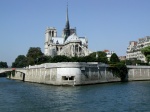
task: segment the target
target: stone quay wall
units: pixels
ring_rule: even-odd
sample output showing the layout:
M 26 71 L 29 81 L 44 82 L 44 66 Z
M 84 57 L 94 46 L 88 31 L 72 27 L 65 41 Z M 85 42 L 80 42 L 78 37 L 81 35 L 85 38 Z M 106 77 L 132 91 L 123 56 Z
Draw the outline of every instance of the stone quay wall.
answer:
M 116 77 L 108 70 L 109 66 L 107 64 L 92 62 L 88 63 L 82 62 L 83 63 L 73 62 L 62 62 L 60 63 L 47 63 L 39 65 L 30 66 L 27 68 L 25 73 L 17 71 L 15 71 L 15 76 L 11 76 L 11 79 L 23 80 L 24 81 L 40 83 L 56 85 L 78 85 L 95 84 L 100 83 L 115 82 L 119 82 L 120 80 L 121 79 Z M 127 66 L 128 70 L 127 79 L 128 81 L 141 80 L 150 80 L 150 67 L 148 66 Z
M 15 71 L 15 75 L 13 77 L 12 73 L 10 78 L 13 79 L 20 80 L 24 81 L 25 75 L 25 74 L 21 72 Z M 8 78 L 9 78 L 9 77 L 8 76 Z
M 31 66 L 30 65 L 27 69 L 26 67 L 26 73 L 24 79 L 23 78 L 24 74 L 23 73 L 19 73 L 19 71 L 16 71 L 16 75 L 12 78 L 14 79 L 18 79 L 30 82 L 42 83 L 46 84 L 59 85 L 79 85 L 92 84 L 101 83 L 112 82 L 116 82 L 120 81 L 120 78 L 115 77 L 109 70 L 108 72 L 108 65 L 101 63 L 92 62 L 88 63 L 84 62 L 81 63 L 77 62 L 63 62 L 59 63 L 47 63 L 39 65 Z
M 150 80 L 150 66 L 127 66 L 128 70 L 128 81 L 133 81 L 136 80 L 134 81 L 139 80 Z

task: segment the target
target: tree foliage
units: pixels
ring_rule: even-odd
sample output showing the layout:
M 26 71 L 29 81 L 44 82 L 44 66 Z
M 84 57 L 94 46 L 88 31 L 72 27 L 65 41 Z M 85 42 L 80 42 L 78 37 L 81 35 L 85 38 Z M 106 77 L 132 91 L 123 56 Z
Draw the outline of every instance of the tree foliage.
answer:
M 148 64 L 141 61 L 142 60 L 137 60 L 135 57 L 135 59 L 125 60 L 124 64 L 125 63 L 127 65 L 148 65 Z
M 113 53 L 110 58 L 110 63 L 115 63 L 120 62 L 120 61 L 116 53 Z
M 0 64 L 0 68 L 8 68 L 7 62 L 2 62 L 1 60 Z
M 8 66 L 6 62 L 4 62 L 0 61 L 0 68 L 8 68 Z M 2 73 L 1 75 L 0 73 L 0 77 L 6 77 L 6 73 Z
M 42 56 L 43 54 L 41 50 L 41 48 L 37 47 L 30 47 L 26 56 L 31 58 L 36 59 Z
M 109 70 L 114 74 L 112 75 L 116 75 L 114 76 L 118 77 L 122 80 L 120 81 L 125 81 L 128 71 L 126 65 L 122 63 L 118 62 L 120 63 L 110 64 Z
M 16 61 L 12 63 L 12 67 L 16 67 L 21 68 L 27 66 L 27 59 L 24 55 L 20 55 L 14 60 Z
M 51 60 L 52 63 L 61 62 L 70 62 L 72 60 L 68 57 L 63 55 L 56 55 L 58 56 L 54 56 Z
M 110 58 L 110 60 L 109 65 L 110 65 L 109 69 L 113 74 L 114 75 L 117 77 L 118 77 L 122 80 L 120 81 L 125 81 L 126 79 L 126 75 L 127 77 L 128 70 L 125 64 L 125 62 L 121 62 L 116 54 L 117 53 L 113 53 Z
M 97 51 L 99 52 L 94 52 L 89 55 L 88 57 L 91 58 L 90 61 L 97 62 L 108 63 L 107 54 L 106 53 L 102 51 Z
M 150 62 L 150 46 L 149 46 L 147 47 L 146 47 L 142 49 L 141 50 L 142 54 L 144 54 L 144 56 L 145 56 L 148 63 Z
M 96 57 L 94 57 L 90 55 L 89 56 L 79 57 L 78 58 L 78 62 L 96 62 L 96 60 L 97 62 Z
M 52 58 L 51 56 L 47 56 L 43 55 L 41 56 L 38 58 L 37 58 L 35 62 L 36 64 L 49 63 L 51 62 Z
M 14 60 L 16 61 L 12 63 L 12 67 L 25 67 L 25 66 L 37 64 L 48 63 L 53 62 L 51 63 L 62 62 L 99 62 L 108 63 L 108 62 L 106 55 L 108 55 L 104 52 L 100 51 L 92 53 L 90 55 L 82 57 L 70 57 L 72 58 L 62 55 L 64 56 L 58 55 L 53 57 L 49 56 L 47 56 L 43 55 L 43 54 L 40 48 L 38 47 L 30 47 L 28 51 L 26 56 L 22 55 L 20 55 Z
M 141 51 L 145 56 L 150 55 L 150 46 L 146 47 L 142 49 L 141 50 Z
M 28 65 L 41 64 L 42 62 L 46 62 L 48 60 L 45 61 L 45 56 L 43 56 L 43 54 L 40 48 L 38 47 L 30 47 L 26 56 L 22 55 L 18 55 L 18 56 L 12 64 L 12 67 L 15 67 L 20 68 L 28 66 Z
M 43 56 L 43 54 L 41 50 L 41 48 L 37 47 L 30 47 L 26 56 L 27 56 L 28 61 L 28 65 L 31 65 L 38 64 L 38 62 L 39 58 Z

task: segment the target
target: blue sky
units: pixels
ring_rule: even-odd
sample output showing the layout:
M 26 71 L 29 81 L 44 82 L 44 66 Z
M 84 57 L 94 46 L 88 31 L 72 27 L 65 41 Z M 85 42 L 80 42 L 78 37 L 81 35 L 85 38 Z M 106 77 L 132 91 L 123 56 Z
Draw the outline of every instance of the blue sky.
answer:
M 89 49 L 93 51 L 101 51 L 107 49 L 113 51 L 115 51 L 118 56 L 126 55 L 126 49 L 129 44 L 129 41 L 136 40 L 146 36 L 150 36 L 150 12 L 149 10 L 150 0 L 69 0 L 69 19 L 71 27 L 76 27 L 78 36 L 87 36 L 89 44 Z M 66 8 L 67 0 L 0 0 L 0 61 L 6 61 L 10 66 L 18 55 L 26 55 L 29 48 L 32 47 L 40 47 L 43 53 L 44 51 L 45 30 L 49 25 L 49 27 L 53 26 L 57 28 L 58 36 L 62 35 L 62 31 L 65 26 L 66 18 Z

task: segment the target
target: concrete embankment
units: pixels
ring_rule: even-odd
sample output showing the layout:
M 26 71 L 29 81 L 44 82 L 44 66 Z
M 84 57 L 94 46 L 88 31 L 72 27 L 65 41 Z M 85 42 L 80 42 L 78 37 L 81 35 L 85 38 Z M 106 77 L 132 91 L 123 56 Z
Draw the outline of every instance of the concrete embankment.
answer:
M 128 70 L 128 79 L 129 81 L 133 81 L 136 80 L 134 81 L 139 80 L 150 80 L 150 66 L 127 66 Z
M 108 70 L 108 65 L 101 63 L 97 63 L 93 62 L 87 63 L 70 62 L 66 62 L 64 63 L 47 63 L 39 65 L 32 66 L 28 66 L 30 67 L 26 69 L 26 73 L 24 79 L 23 78 L 23 73 L 20 73 L 16 71 L 16 73 L 13 79 L 18 79 L 31 82 L 43 83 L 47 84 L 58 85 L 78 85 L 93 84 L 100 83 L 113 82 L 120 81 L 120 79 L 116 77 L 109 71 Z
M 121 79 L 116 77 L 111 73 L 112 72 L 108 70 L 109 66 L 105 64 L 101 63 L 90 62 L 90 63 L 67 62 L 63 63 L 47 63 L 39 65 L 31 66 L 29 66 L 23 74 L 23 72 L 19 72 L 19 70 L 15 72 L 15 76 L 10 78 L 20 80 L 31 82 L 42 83 L 46 84 L 59 85 L 76 85 L 95 84 L 100 83 L 115 82 L 119 82 L 120 80 Z M 127 77 L 129 81 L 138 80 L 150 80 L 150 67 L 148 66 L 127 66 L 128 70 L 128 72 Z

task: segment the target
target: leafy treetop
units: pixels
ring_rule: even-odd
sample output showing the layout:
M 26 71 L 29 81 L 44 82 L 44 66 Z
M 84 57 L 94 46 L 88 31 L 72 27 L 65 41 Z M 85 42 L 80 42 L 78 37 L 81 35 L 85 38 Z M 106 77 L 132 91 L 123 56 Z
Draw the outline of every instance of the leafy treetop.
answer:
M 115 63 L 120 62 L 120 61 L 118 57 L 116 54 L 117 53 L 113 53 L 110 58 L 110 63 Z
M 30 50 L 29 48 L 28 52 L 26 56 L 29 58 L 31 58 L 35 59 L 42 56 L 43 54 L 41 50 L 41 48 L 37 47 L 30 47 Z
M 146 47 L 142 49 L 141 50 L 142 54 L 144 54 L 146 58 L 148 63 L 149 63 L 150 59 L 150 46 L 149 46 L 147 47 Z
M 0 68 L 8 68 L 8 66 L 6 62 L 2 62 L 1 60 L 0 64 Z
M 16 67 L 21 68 L 27 66 L 27 59 L 24 55 L 20 55 L 14 60 L 16 61 L 12 63 L 12 67 Z

